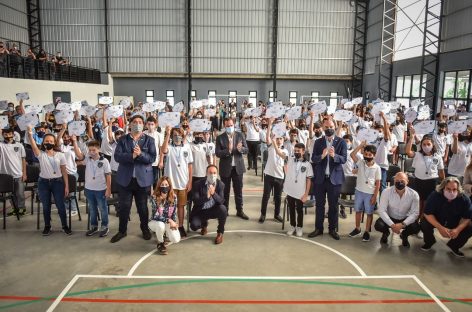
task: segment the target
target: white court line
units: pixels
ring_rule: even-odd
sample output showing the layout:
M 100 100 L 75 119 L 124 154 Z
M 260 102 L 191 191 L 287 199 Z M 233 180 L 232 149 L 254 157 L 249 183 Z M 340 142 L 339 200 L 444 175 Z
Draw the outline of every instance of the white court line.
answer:
M 51 305 L 46 312 L 50 312 L 54 311 L 57 306 L 61 301 L 63 298 L 69 291 L 77 281 L 80 277 L 80 275 L 75 275 L 72 279 L 62 291 L 59 295 L 54 301 Z
M 413 278 L 424 291 L 436 302 L 443 311 L 450 312 L 450 310 L 426 285 L 415 275 L 414 274 Z
M 348 262 L 358 271 L 361 276 L 368 276 L 360 267 L 357 263 L 342 253 L 333 248 L 323 244 L 304 238 L 297 237 L 293 236 L 287 236 L 286 234 L 282 233 L 266 231 L 246 230 L 231 230 L 229 231 L 225 231 L 225 233 L 250 233 L 267 234 L 281 236 L 288 238 L 296 239 L 304 241 L 318 246 L 326 249 L 336 254 L 344 259 Z M 132 276 L 136 270 L 142 263 L 144 261 L 153 254 L 155 253 L 155 249 L 145 255 L 135 263 L 126 276 Z M 183 241 L 194 238 L 199 237 L 203 237 L 200 235 L 194 235 L 182 240 Z M 210 234 L 216 234 L 216 232 L 211 232 Z

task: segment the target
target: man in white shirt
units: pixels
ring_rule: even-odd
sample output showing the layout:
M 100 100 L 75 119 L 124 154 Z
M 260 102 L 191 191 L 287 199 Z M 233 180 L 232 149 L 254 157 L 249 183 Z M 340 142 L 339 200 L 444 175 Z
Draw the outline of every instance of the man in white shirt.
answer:
M 401 235 L 403 247 L 409 247 L 408 236 L 420 233 L 420 227 L 417 220 L 419 215 L 419 196 L 417 192 L 408 187 L 408 176 L 402 172 L 398 172 L 394 178 L 394 185 L 384 190 L 381 196 L 378 211 L 380 217 L 376 222 L 374 226 L 376 230 L 383 233 L 380 242 L 387 245 L 391 228 L 394 233 Z

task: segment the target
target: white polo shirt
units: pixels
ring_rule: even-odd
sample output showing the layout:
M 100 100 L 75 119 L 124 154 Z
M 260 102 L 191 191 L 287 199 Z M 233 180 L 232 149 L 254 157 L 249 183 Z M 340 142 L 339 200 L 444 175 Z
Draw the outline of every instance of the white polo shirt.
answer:
M 66 166 L 66 159 L 64 153 L 59 152 L 55 152 L 54 156 L 48 156 L 45 151 L 41 151 L 39 156 L 37 157 L 39 161 L 40 165 L 40 177 L 46 179 L 62 178 L 61 166 Z
M 401 220 L 405 219 L 403 222 L 407 225 L 411 224 L 416 221 L 419 215 L 419 197 L 418 193 L 409 187 L 405 187 L 405 191 L 401 197 L 397 192 L 394 186 L 390 186 L 383 191 L 380 200 L 378 207 L 378 212 L 383 221 L 389 226 L 393 225 L 394 223 L 391 219 Z
M 259 142 L 259 133 L 254 126 L 252 122 L 248 121 L 246 123 L 245 121 L 246 131 L 246 141 L 255 141 Z
M 193 164 L 193 157 L 191 149 L 188 143 L 181 146 L 169 145 L 165 164 L 164 169 L 164 175 L 169 177 L 172 183 L 173 188 L 177 190 L 182 190 L 186 189 L 186 186 L 189 180 L 188 164 Z
M 437 153 L 438 153 L 443 157 L 444 157 L 446 150 L 447 145 L 450 145 L 452 142 L 451 136 L 450 135 L 440 134 L 436 133 L 438 132 L 434 132 L 433 136 L 432 136 L 435 147 L 436 145 Z
M 295 161 L 295 157 L 289 157 L 288 162 L 287 173 L 285 178 L 283 192 L 292 197 L 297 199 L 301 199 L 305 192 L 306 186 L 306 179 L 312 177 L 313 175 L 312 165 L 307 161 Z
M 164 135 L 157 131 L 149 132 L 151 131 L 147 130 L 143 132 L 145 134 L 153 138 L 154 138 L 155 145 L 156 151 L 156 159 L 152 166 L 158 166 L 159 164 L 160 157 L 159 152 L 164 140 Z
M 107 159 L 103 157 L 96 160 L 93 159 L 87 154 L 84 161 L 86 166 L 85 175 L 85 188 L 89 190 L 96 191 L 101 191 L 106 190 L 107 185 L 106 184 L 106 175 L 111 173 L 111 168 L 109 163 Z
M 268 155 L 267 162 L 265 167 L 264 174 L 280 179 L 284 179 L 284 169 L 285 161 L 289 155 L 287 150 L 285 148 L 281 147 L 281 152 L 284 153 L 285 157 L 281 157 L 277 154 L 275 149 L 273 145 L 268 146 Z
M 407 130 L 406 126 L 400 123 L 396 125 L 393 128 L 392 134 L 396 137 L 398 143 L 404 143 L 404 134 L 406 131 Z
M 16 142 L 12 144 L 9 144 L 1 142 L 0 145 L 0 173 L 10 175 L 14 178 L 21 178 L 23 175 L 23 160 L 26 156 L 24 146 L 20 143 Z
M 413 160 L 412 165 L 415 169 L 414 173 L 415 177 L 422 180 L 426 180 L 440 177 L 439 176 L 439 170 L 444 168 L 443 160 L 442 156 L 438 153 L 431 156 L 424 156 L 420 152 L 416 152 Z
M 376 181 L 381 179 L 381 169 L 379 165 L 375 163 L 369 167 L 366 163 L 363 159 L 358 161 L 356 164 L 358 168 L 356 187 L 358 191 L 369 194 L 374 194 Z
M 103 138 L 101 144 L 100 151 L 104 154 L 108 156 L 111 156 L 113 152 L 113 151 L 108 135 L 108 127 L 110 126 L 106 126 L 103 130 Z M 114 137 L 114 135 L 112 132 L 112 136 Z
M 389 149 L 391 148 L 391 140 L 387 141 L 383 139 L 379 142 L 378 140 L 376 144 L 377 150 L 375 157 L 375 162 L 379 167 L 384 169 L 388 169 L 389 165 L 388 158 Z
M 460 177 L 464 175 L 466 167 L 470 161 L 470 157 L 472 153 L 472 143 L 458 142 L 458 153 L 452 155 L 449 162 L 448 169 L 448 174 Z
M 303 130 L 299 129 L 298 130 L 298 140 L 299 142 L 304 144 L 305 146 L 305 148 L 307 148 L 307 144 L 309 136 L 309 131 L 304 129 Z
M 353 150 L 352 149 L 347 151 L 347 157 L 346 161 L 342 166 L 344 173 L 347 176 L 352 176 L 354 175 L 352 171 L 354 169 L 355 169 L 356 164 L 354 162 L 350 154 Z M 357 154 L 358 159 L 363 159 L 363 157 L 361 153 L 359 151 Z
M 63 144 L 61 144 L 60 148 L 61 150 L 64 154 L 66 161 L 66 169 L 68 174 L 73 174 L 77 173 L 77 169 L 76 160 L 75 162 L 76 157 L 73 146 L 69 145 L 67 146 Z
M 206 170 L 208 165 L 207 154 L 208 156 L 206 143 L 196 144 L 192 142 L 189 145 L 192 152 L 193 159 L 192 174 L 193 177 L 206 177 Z

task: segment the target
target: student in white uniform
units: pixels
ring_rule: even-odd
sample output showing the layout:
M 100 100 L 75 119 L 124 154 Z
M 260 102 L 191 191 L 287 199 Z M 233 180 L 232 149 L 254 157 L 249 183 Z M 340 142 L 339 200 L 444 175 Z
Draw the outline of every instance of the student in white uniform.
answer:
M 289 131 L 289 140 L 284 143 L 284 148 L 288 151 L 288 155 L 291 156 L 293 156 L 295 144 L 299 143 L 298 138 L 298 129 L 294 128 Z
M 164 139 L 164 135 L 161 133 L 157 131 L 157 120 L 156 118 L 151 116 L 147 118 L 146 125 L 147 130 L 144 131 L 144 135 L 145 134 L 153 138 L 154 138 L 155 145 L 156 149 L 156 153 L 157 153 L 155 162 L 152 164 L 154 176 L 154 181 L 156 182 L 158 180 L 160 171 L 158 165 L 159 165 L 160 157 L 160 149 L 163 143 Z
M 383 127 L 378 126 L 374 128 L 379 131 L 379 137 L 377 141 L 374 145 L 376 146 L 377 150 L 375 156 L 375 162 L 381 169 L 381 176 L 380 195 L 387 186 L 387 173 L 389 166 L 388 155 L 392 147 L 391 132 L 390 134 L 389 124 L 384 113 L 380 111 L 380 117 L 383 122 Z
M 91 226 L 90 230 L 86 232 L 86 236 L 92 236 L 99 232 L 99 236 L 103 237 L 107 236 L 109 232 L 108 223 L 108 209 L 106 199 L 111 197 L 111 170 L 110 165 L 107 159 L 100 155 L 100 145 L 98 141 L 92 141 L 88 143 L 88 151 L 87 155 L 82 154 L 77 144 L 76 136 L 73 136 L 72 139 L 75 153 L 80 161 L 85 161 L 86 168 L 85 173 L 85 195 L 88 201 L 90 221 Z M 100 209 L 101 224 L 100 231 L 98 228 L 98 209 Z
M 187 235 L 183 226 L 185 211 L 185 206 L 187 202 L 187 193 L 191 191 L 192 187 L 193 165 L 193 157 L 191 149 L 189 145 L 184 143 L 184 133 L 182 129 L 178 128 L 174 128 L 166 127 L 166 134 L 162 150 L 163 155 L 166 155 L 166 160 L 164 165 L 162 158 L 160 163 L 164 169 L 164 175 L 169 177 L 177 197 L 178 207 L 178 218 L 180 237 L 186 237 Z M 172 144 L 169 144 L 169 140 L 172 135 Z
M 443 163 L 447 163 L 449 155 L 449 147 L 452 142 L 451 136 L 447 134 L 447 124 L 442 122 L 440 122 L 437 126 L 437 132 L 434 132 L 432 138 L 437 152 L 443 159 Z
M 453 139 L 451 149 L 453 155 L 450 159 L 447 171 L 447 176 L 463 177 L 465 172 L 466 166 L 469 164 L 472 152 L 472 145 L 470 142 L 470 135 L 467 131 L 459 134 L 453 134 Z
M 124 132 L 122 129 L 118 129 L 114 134 L 114 139 L 112 143 L 111 142 L 113 152 L 112 153 L 111 162 L 110 160 L 110 165 L 112 172 L 112 173 L 116 173 L 119 167 L 119 163 L 115 160 L 114 155 L 116 149 L 117 143 L 120 139 L 120 138 L 124 136 Z M 81 150 L 84 154 L 82 147 Z
M 207 151 L 207 154 L 208 164 L 215 164 L 215 146 L 214 142 L 211 141 L 211 132 L 209 131 L 207 131 L 203 133 L 204 140 Z
M 283 220 L 280 214 L 281 196 L 283 187 L 284 175 L 284 168 L 288 155 L 288 151 L 283 148 L 283 137 L 275 138 L 276 139 L 271 138 L 271 130 L 274 119 L 270 118 L 266 133 L 266 143 L 268 146 L 268 157 L 264 172 L 264 182 L 263 195 L 261 205 L 261 214 L 259 219 L 259 223 L 264 223 L 266 216 L 267 206 L 271 191 L 274 190 L 274 202 L 275 206 L 274 213 L 274 220 L 281 223 Z
M 363 235 L 363 242 L 367 242 L 370 241 L 370 233 L 373 217 L 374 210 L 377 200 L 379 194 L 381 177 L 381 169 L 379 165 L 375 163 L 375 158 L 377 150 L 374 145 L 367 145 L 364 140 L 357 148 L 352 151 L 350 156 L 357 165 L 357 175 L 355 195 L 355 203 L 354 207 L 356 212 L 355 229 L 348 235 L 351 237 L 357 237 L 362 233 L 360 227 L 362 212 L 367 213 L 367 219 L 365 225 L 365 231 Z M 363 148 L 363 159 L 358 159 L 357 154 Z
M 303 236 L 303 203 L 307 202 L 311 185 L 311 179 L 313 175 L 312 165 L 304 159 L 305 147 L 302 143 L 296 143 L 294 150 L 294 155 L 289 157 L 288 160 L 287 173 L 285 178 L 283 191 L 287 194 L 287 209 L 289 210 L 291 227 L 287 233 L 289 235 L 296 234 L 297 238 Z M 281 153 L 276 146 L 276 152 Z
M 103 129 L 103 136 L 100 149 L 102 154 L 103 154 L 108 161 L 111 161 L 111 157 L 113 152 L 113 149 L 111 143 L 114 139 L 108 134 L 113 133 L 112 125 L 115 120 L 116 119 L 110 119 L 110 122 L 108 122 L 105 109 L 103 109 L 102 125 Z
M 26 155 L 25 150 L 23 145 L 14 139 L 14 130 L 11 128 L 0 130 L 0 131 L 3 136 L 4 141 L 0 143 L 0 173 L 12 176 L 14 180 L 14 190 L 16 211 L 10 211 L 9 215 L 17 214 L 24 215 L 26 211 L 25 204 L 24 183 L 27 179 L 26 172 L 26 161 L 25 159 Z
M 397 113 L 396 120 L 395 124 L 393 126 L 392 133 L 395 137 L 399 146 L 403 144 L 406 144 L 406 133 L 407 127 L 405 122 L 404 117 L 401 113 Z M 399 153 L 399 149 L 398 147 L 395 151 L 394 156 L 394 164 L 398 164 Z
M 32 135 L 32 127 L 28 125 L 27 132 L 27 136 L 29 137 L 34 155 L 38 158 L 40 166 L 40 177 L 38 181 L 38 192 L 41 203 L 42 203 L 45 226 L 42 234 L 47 237 L 51 232 L 51 195 L 54 196 L 55 204 L 58 210 L 63 230 L 65 234 L 70 235 L 73 233 L 68 226 L 66 218 L 66 212 L 64 200 L 69 194 L 68 177 L 66 167 L 66 160 L 64 154 L 60 152 L 57 146 L 56 138 L 51 134 L 46 134 L 40 147 L 38 147 Z
M 257 173 L 257 159 L 259 140 L 260 142 L 259 133 L 260 129 L 257 123 L 257 118 L 250 116 L 249 118 L 245 117 L 244 119 L 244 123 L 246 131 L 246 140 L 248 148 L 248 153 L 247 157 L 248 163 L 248 170 L 254 169 Z
M 206 178 L 206 169 L 209 164 L 208 155 L 207 145 L 204 141 L 204 136 L 202 132 L 193 132 L 194 141 L 189 144 L 193 159 L 192 183 L 196 183 L 198 181 Z
M 62 130 L 58 133 L 57 140 L 60 151 L 65 154 L 64 155 L 66 159 L 66 168 L 68 175 L 72 175 L 75 179 L 77 184 L 78 176 L 76 160 L 76 156 L 72 142 L 71 138 L 67 131 L 67 125 L 62 125 Z M 75 200 L 71 200 L 71 216 L 74 216 L 78 214 L 78 209 Z M 66 205 L 69 205 L 69 200 L 66 200 Z M 75 193 L 73 194 L 70 195 L 75 195 Z
M 414 157 L 412 165 L 415 169 L 414 173 L 415 177 L 414 189 L 418 192 L 420 199 L 420 218 L 422 217 L 426 200 L 431 193 L 435 191 L 438 180 L 441 181 L 445 178 L 443 158 L 437 151 L 431 136 L 427 135 L 423 136 L 419 145 L 419 151 L 415 153 L 412 149 L 412 146 L 415 134 L 415 130 L 412 126 L 410 129 L 410 136 L 406 148 L 406 153 L 410 159 Z

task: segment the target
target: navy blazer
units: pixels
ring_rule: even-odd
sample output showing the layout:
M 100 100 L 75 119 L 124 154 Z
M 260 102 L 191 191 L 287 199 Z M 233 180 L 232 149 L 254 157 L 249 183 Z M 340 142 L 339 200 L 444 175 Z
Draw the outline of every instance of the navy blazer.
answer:
M 205 203 L 209 200 L 207 196 L 207 191 L 206 178 L 198 181 L 192 186 L 193 208 L 191 214 L 197 213 L 202 210 Z M 215 205 L 224 205 L 224 186 L 225 186 L 223 182 L 217 179 L 215 192 L 213 196 L 212 195 Z
M 120 138 L 117 144 L 114 155 L 115 160 L 120 164 L 117 171 L 117 183 L 126 188 L 130 183 L 133 176 L 133 170 L 135 170 L 135 176 L 140 187 L 148 187 L 152 185 L 154 180 L 152 164 L 155 162 L 156 156 L 155 139 L 143 133 L 137 144 L 141 147 L 141 155 L 133 159 L 134 142 L 130 134 L 128 134 Z
M 324 136 L 315 141 L 312 156 L 312 161 L 314 177 L 314 184 L 323 184 L 325 179 L 325 173 L 327 164 L 329 160 L 330 181 L 334 185 L 342 185 L 345 179 L 344 172 L 342 166 L 347 160 L 347 145 L 345 141 L 341 138 L 336 136 L 334 137 L 332 145 L 335 149 L 335 153 L 334 157 L 326 156 L 323 160 L 322 157 L 323 150 L 327 147 L 326 142 L 326 137 Z
M 216 138 L 215 145 L 215 153 L 219 160 L 219 167 L 220 177 L 227 177 L 231 176 L 232 168 L 232 160 L 234 156 L 235 169 L 238 175 L 242 175 L 246 170 L 244 164 L 243 154 L 248 154 L 248 149 L 246 141 L 242 133 L 240 132 L 234 132 L 233 137 L 233 146 L 232 151 L 229 151 L 229 138 L 227 132 L 221 134 Z M 241 152 L 237 150 L 237 144 L 242 141 L 242 147 Z

